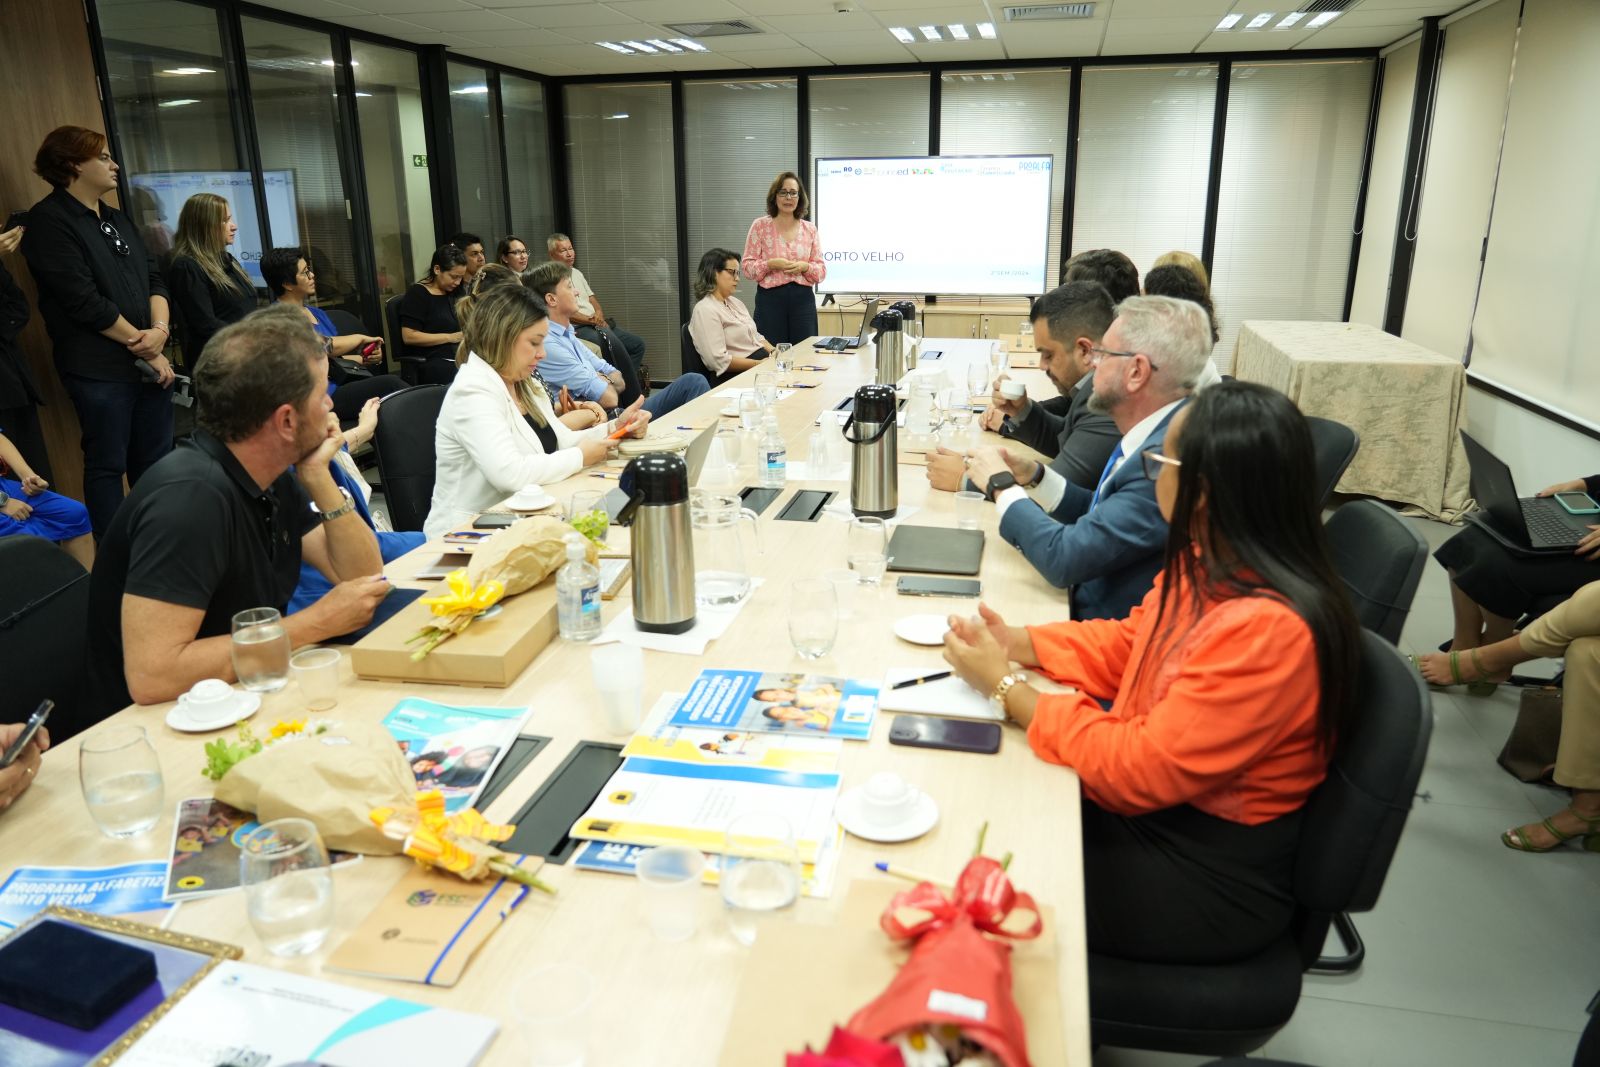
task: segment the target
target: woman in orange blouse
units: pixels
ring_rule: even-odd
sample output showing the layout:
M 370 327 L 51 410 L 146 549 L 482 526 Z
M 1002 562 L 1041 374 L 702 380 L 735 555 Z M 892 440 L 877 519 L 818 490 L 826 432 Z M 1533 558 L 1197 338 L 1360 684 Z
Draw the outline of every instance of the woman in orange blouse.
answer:
M 817 334 L 817 315 L 814 288 L 826 275 L 816 228 L 808 219 L 809 202 L 798 175 L 785 171 L 774 180 L 766 196 L 766 213 L 752 222 L 741 261 L 746 276 L 759 285 L 755 306 L 755 321 L 759 332 L 773 343 L 795 343 Z
M 1165 569 L 1129 618 L 1011 627 L 985 605 L 975 619 L 952 618 L 944 656 L 963 679 L 1001 704 L 1040 758 L 1074 768 L 1082 780 L 1086 917 L 1090 950 L 1122 958 L 1197 963 L 1240 959 L 1262 950 L 1286 929 L 1293 908 L 1292 877 L 1302 806 L 1322 779 L 1351 707 L 1359 628 L 1328 558 L 1316 502 L 1311 440 L 1304 418 L 1282 394 L 1255 384 L 1228 381 L 1206 390 L 1174 418 L 1161 451 L 1141 454 L 1170 530 Z M 1034 668 L 1078 692 L 1044 695 L 1013 672 L 1012 663 Z

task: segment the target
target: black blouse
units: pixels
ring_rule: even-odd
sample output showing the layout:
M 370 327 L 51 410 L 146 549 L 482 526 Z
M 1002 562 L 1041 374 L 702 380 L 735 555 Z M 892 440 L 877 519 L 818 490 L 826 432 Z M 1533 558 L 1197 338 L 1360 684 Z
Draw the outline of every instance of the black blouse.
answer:
M 418 282 L 409 287 L 397 306 L 398 317 L 402 328 L 409 327 L 420 332 L 434 334 L 452 334 L 460 330 L 452 299 L 446 295 L 434 295 Z M 453 343 L 428 346 L 408 345 L 401 339 L 401 347 L 403 355 L 421 358 L 454 358 L 457 346 Z

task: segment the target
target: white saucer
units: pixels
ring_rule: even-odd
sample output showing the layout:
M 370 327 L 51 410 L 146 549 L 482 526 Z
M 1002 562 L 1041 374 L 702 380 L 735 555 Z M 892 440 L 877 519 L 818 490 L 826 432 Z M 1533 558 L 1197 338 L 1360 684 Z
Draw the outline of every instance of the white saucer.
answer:
M 948 631 L 948 616 L 930 613 L 907 616 L 898 620 L 893 627 L 893 631 L 897 637 L 910 643 L 929 646 L 943 645 L 945 635 Z
M 189 710 L 185 694 L 180 696 L 177 703 L 168 712 L 165 720 L 168 726 L 180 732 L 209 732 L 229 727 L 254 715 L 261 705 L 261 697 L 259 693 L 248 691 L 236 691 L 235 698 L 223 708 L 211 713 L 209 719 L 197 719 Z
M 524 488 L 507 501 L 506 506 L 514 511 L 527 512 L 542 510 L 556 504 L 555 498 L 539 486 L 532 490 Z
M 887 826 L 867 822 L 860 815 L 861 786 L 842 793 L 835 807 L 835 816 L 839 824 L 849 833 L 865 840 L 883 843 L 896 843 L 912 840 L 925 834 L 937 824 L 939 817 L 938 805 L 925 793 L 921 794 L 917 803 L 899 824 Z

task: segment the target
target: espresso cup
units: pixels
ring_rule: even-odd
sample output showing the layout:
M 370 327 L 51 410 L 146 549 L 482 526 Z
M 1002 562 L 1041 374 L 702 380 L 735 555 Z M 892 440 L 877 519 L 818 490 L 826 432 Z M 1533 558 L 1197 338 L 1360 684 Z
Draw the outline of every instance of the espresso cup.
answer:
M 1023 398 L 1026 392 L 1024 383 L 1013 380 L 1007 380 L 999 383 L 1000 393 L 1006 398 L 1016 400 Z
M 921 793 L 898 775 L 890 772 L 880 772 L 872 776 L 860 790 L 860 812 L 870 824 L 881 827 L 896 825 L 911 815 L 921 797 Z

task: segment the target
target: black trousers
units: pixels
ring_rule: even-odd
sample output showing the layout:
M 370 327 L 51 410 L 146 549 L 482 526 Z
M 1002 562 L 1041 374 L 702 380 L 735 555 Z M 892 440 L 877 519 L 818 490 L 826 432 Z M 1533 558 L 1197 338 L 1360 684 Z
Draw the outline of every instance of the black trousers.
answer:
M 760 288 L 757 292 L 754 317 L 758 331 L 771 344 L 787 343 L 794 344 L 817 334 L 818 320 L 813 287 L 797 282 L 788 282 L 771 288 Z
M 1293 911 L 1292 876 L 1301 820 L 1298 812 L 1253 827 L 1224 820 L 1185 805 L 1139 816 L 1118 816 L 1083 798 L 1082 809 L 1087 947 L 1093 952 L 1125 959 L 1172 963 L 1219 963 L 1249 957 L 1267 947 L 1286 930 Z

